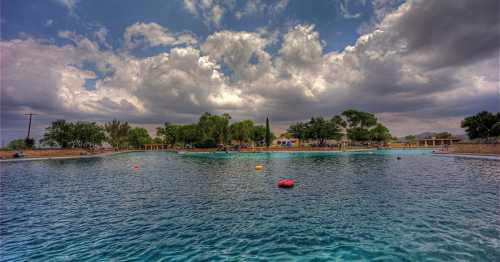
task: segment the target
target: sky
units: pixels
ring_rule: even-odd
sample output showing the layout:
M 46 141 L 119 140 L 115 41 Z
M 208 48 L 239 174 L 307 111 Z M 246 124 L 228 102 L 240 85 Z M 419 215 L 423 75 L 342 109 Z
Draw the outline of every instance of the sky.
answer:
M 372 112 L 397 136 L 432 131 L 447 131 L 461 135 L 460 120 L 483 110 L 500 112 L 500 0 L 471 0 L 317 0 L 242 1 L 236 0 L 170 0 L 129 1 L 65 0 L 27 1 L 1 0 L 0 5 L 0 38 L 1 128 L 2 143 L 26 136 L 28 120 L 24 113 L 33 112 L 33 137 L 40 138 L 49 123 L 57 119 L 104 122 L 117 118 L 148 129 L 154 135 L 154 128 L 164 122 L 192 123 L 204 112 L 229 113 L 235 121 L 249 118 L 261 124 L 268 115 L 275 132 L 283 132 L 288 124 L 318 116 L 329 118 L 351 108 Z

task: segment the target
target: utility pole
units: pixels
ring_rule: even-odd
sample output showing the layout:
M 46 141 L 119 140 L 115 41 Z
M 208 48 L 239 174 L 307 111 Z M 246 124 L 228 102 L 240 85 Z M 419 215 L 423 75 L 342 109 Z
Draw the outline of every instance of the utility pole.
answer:
M 39 114 L 35 114 L 30 112 L 31 113 L 26 113 L 23 115 L 28 116 L 29 116 L 29 124 L 28 128 L 27 139 L 31 138 L 30 137 L 31 124 L 32 120 L 32 116 L 34 115 L 38 115 Z

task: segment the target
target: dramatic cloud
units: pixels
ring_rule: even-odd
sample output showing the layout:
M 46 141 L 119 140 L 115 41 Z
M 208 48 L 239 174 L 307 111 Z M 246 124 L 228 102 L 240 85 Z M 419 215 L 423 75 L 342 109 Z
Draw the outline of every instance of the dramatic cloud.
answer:
M 263 50 L 268 43 L 268 41 L 256 33 L 242 32 L 221 31 L 209 36 L 201 48 L 206 53 L 217 60 L 222 60 L 235 74 L 238 79 L 245 80 L 252 80 L 256 74 L 263 73 L 262 70 L 266 70 L 260 66 L 264 64 L 270 65 L 270 55 Z M 255 57 L 259 64 L 250 63 L 251 57 Z
M 70 40 L 72 44 L 58 45 L 45 40 L 31 38 L 0 41 L 1 54 L 2 121 L 8 121 L 9 115 L 21 114 L 26 110 L 33 110 L 42 114 L 72 115 L 82 119 L 109 119 L 115 117 L 127 119 L 136 123 L 153 124 L 167 120 L 185 122 L 192 121 L 202 112 L 230 113 L 235 119 L 250 117 L 262 120 L 268 113 L 276 125 L 304 119 L 313 115 L 333 116 L 348 108 L 356 108 L 376 113 L 398 135 L 435 129 L 459 132 L 459 119 L 481 110 L 499 111 L 499 36 L 498 1 L 456 1 L 430 0 L 405 2 L 398 9 L 381 14 L 372 31 L 360 36 L 354 44 L 338 52 L 328 52 L 313 24 L 298 24 L 291 27 L 280 37 L 262 28 L 253 32 L 224 30 L 212 33 L 198 45 L 196 38 L 189 34 L 174 33 L 156 23 L 136 23 L 125 29 L 123 46 L 113 50 L 105 47 L 107 30 L 98 29 L 95 36 L 99 44 L 73 31 L 60 31 L 59 37 Z M 228 10 L 232 4 L 212 1 L 184 1 L 185 9 L 203 18 L 205 10 L 212 10 L 219 4 Z M 140 46 L 171 46 L 170 50 L 149 57 L 139 58 L 131 55 L 128 50 Z M 85 82 L 95 81 L 95 89 L 87 88 Z
M 293 70 L 293 68 L 301 70 L 314 71 L 316 66 L 321 61 L 322 55 L 322 46 L 320 42 L 319 35 L 314 29 L 313 25 L 308 26 L 298 25 L 284 35 L 283 43 L 279 53 L 281 57 L 283 65 L 292 69 Z
M 225 84 L 226 79 L 221 72 L 219 72 L 220 67 L 206 56 L 201 56 L 199 50 L 190 47 L 186 48 L 173 48 L 169 54 L 160 55 L 147 59 L 146 66 L 142 80 L 141 87 L 134 93 L 142 98 L 145 104 L 149 104 L 148 108 L 151 112 L 161 114 L 166 111 L 169 112 L 177 112 L 193 114 L 199 114 L 205 111 L 212 111 L 216 108 L 223 108 L 235 106 L 241 106 L 241 100 L 237 95 L 237 90 L 233 90 Z
M 85 80 L 97 78 L 95 72 L 82 69 L 84 62 L 93 62 L 100 70 L 105 70 L 106 66 L 111 66 L 121 59 L 113 54 L 100 52 L 95 49 L 96 44 L 85 38 L 79 38 L 75 46 L 70 45 L 59 47 L 31 39 L 25 40 L 15 40 L 1 43 L 2 55 L 2 112 L 7 112 L 21 110 L 28 108 L 43 112 L 64 112 L 83 115 L 88 114 L 108 115 L 114 113 L 124 113 L 133 108 L 138 114 L 141 110 L 141 103 L 130 96 L 126 90 L 117 88 L 101 88 L 97 86 L 95 92 L 84 89 Z M 120 108 L 119 104 L 136 105 L 132 107 Z M 116 68 L 116 79 L 121 69 Z M 106 101 L 108 106 L 113 103 L 111 107 L 107 106 L 102 103 Z
M 404 40 L 408 54 L 416 63 L 433 68 L 451 66 L 477 61 L 484 58 L 490 57 L 496 53 L 500 45 L 500 39 L 499 35 L 500 29 L 500 1 L 445 1 L 433 0 L 431 1 L 414 1 L 405 4 L 395 12 L 385 18 L 380 27 L 384 31 L 393 33 L 392 40 Z

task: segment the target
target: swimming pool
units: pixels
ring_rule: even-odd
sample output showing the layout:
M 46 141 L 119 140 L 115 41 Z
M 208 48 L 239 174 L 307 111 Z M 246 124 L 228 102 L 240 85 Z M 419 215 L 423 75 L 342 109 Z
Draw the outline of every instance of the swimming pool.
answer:
M 461 260 L 500 261 L 500 161 L 435 157 L 428 151 L 405 150 L 349 153 L 292 153 L 218 154 L 132 153 L 92 159 L 35 161 L 14 163 L 1 163 L 0 188 L 0 219 L 1 231 L 0 260 L 64 261 L 69 260 L 163 260 L 167 261 L 214 260 L 360 260 Z M 297 185 L 291 189 L 280 189 L 275 185 L 279 178 L 294 178 Z M 256 164 L 264 164 L 264 171 L 255 171 Z

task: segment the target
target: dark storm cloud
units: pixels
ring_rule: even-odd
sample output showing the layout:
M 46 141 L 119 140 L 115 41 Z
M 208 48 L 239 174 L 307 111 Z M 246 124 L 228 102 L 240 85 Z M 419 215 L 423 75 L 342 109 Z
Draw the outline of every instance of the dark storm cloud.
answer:
M 391 29 L 396 38 L 408 40 L 408 53 L 416 56 L 424 65 L 433 68 L 438 67 L 455 66 L 473 62 L 492 56 L 500 47 L 500 1 L 494 0 L 481 0 L 477 1 L 463 0 L 418 0 L 412 2 L 407 11 L 398 18 Z

